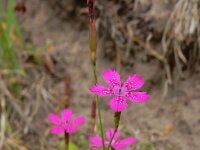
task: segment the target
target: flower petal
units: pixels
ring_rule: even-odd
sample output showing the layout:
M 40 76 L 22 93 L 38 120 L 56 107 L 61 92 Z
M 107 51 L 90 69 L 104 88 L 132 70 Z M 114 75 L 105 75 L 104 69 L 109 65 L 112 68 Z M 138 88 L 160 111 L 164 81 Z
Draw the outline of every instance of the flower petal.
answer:
M 100 96 L 108 96 L 113 95 L 113 94 L 112 90 L 103 86 L 97 84 L 97 85 L 94 86 L 90 88 L 90 90 L 91 92 Z
M 150 98 L 150 96 L 145 92 L 129 92 L 124 96 L 131 101 L 136 103 L 145 102 L 149 100 Z
M 54 114 L 50 114 L 48 117 L 49 121 L 50 121 L 54 124 L 56 125 L 60 125 L 61 121 L 59 117 L 58 116 Z
M 110 140 L 114 133 L 114 129 L 112 128 L 111 128 L 107 130 L 106 135 L 107 139 Z
M 78 128 L 70 126 L 71 127 L 69 127 L 66 129 L 64 130 L 68 133 L 74 133 L 78 131 Z
M 128 138 L 121 140 L 117 142 L 113 145 L 113 148 L 116 150 L 121 150 L 128 147 L 130 145 L 136 143 L 137 140 L 133 138 Z
M 136 74 L 135 74 L 132 76 L 128 77 L 128 78 L 124 83 L 122 88 L 124 88 L 129 91 L 134 90 L 136 90 L 142 87 L 144 83 L 144 79 L 140 76 Z
M 109 103 L 110 108 L 116 112 L 121 112 L 125 109 L 126 109 L 128 105 L 127 105 L 126 101 L 123 97 L 119 96 L 115 96 L 117 97 L 112 98 Z
M 56 126 L 58 127 L 51 127 L 50 132 L 53 134 L 60 134 L 64 133 L 65 129 L 62 127 Z
M 120 77 L 119 73 L 113 70 L 109 69 L 107 70 L 105 70 L 102 74 L 102 76 L 105 81 L 109 86 L 113 88 L 113 87 L 118 86 L 122 85 L 121 84 Z
M 89 141 L 90 143 L 89 147 L 94 148 L 100 148 L 104 145 L 102 145 L 102 140 L 100 136 L 95 136 L 97 137 L 90 137 Z
M 111 140 L 112 137 L 114 133 L 114 129 L 113 128 L 109 128 L 111 129 L 107 130 L 106 135 L 107 139 L 110 140 Z M 117 131 L 115 134 L 115 135 L 113 139 L 115 142 L 117 140 L 120 135 L 120 131 Z
M 79 126 L 85 122 L 85 118 L 81 116 L 79 117 L 78 117 L 73 121 L 71 125 L 74 126 Z
M 61 114 L 63 120 L 66 121 L 70 121 L 72 119 L 73 115 L 72 111 L 68 109 L 64 109 Z

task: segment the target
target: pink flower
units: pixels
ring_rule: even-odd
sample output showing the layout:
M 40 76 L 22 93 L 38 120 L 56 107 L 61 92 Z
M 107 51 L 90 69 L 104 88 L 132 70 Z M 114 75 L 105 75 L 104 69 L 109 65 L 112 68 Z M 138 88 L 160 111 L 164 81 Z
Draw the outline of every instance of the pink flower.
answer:
M 110 108 L 116 112 L 121 112 L 125 109 L 126 109 L 128 105 L 127 104 L 126 99 L 131 100 L 129 101 L 137 103 L 141 102 L 145 102 L 149 100 L 150 96 L 145 92 L 132 92 L 142 87 L 144 83 L 144 79 L 140 76 L 136 74 L 129 76 L 129 78 L 123 83 L 121 83 L 120 77 L 119 73 L 110 69 L 107 70 L 102 73 L 102 76 L 104 80 L 109 86 L 110 87 L 105 87 L 101 85 L 97 84 L 94 86 L 90 88 L 90 90 L 91 92 L 100 96 L 115 96 L 110 100 L 109 104 Z
M 61 134 L 65 132 L 69 133 L 73 133 L 78 131 L 80 125 L 84 123 L 85 122 L 85 118 L 81 116 L 80 116 L 74 120 L 72 120 L 73 115 L 72 111 L 68 109 L 64 109 L 61 113 L 61 118 L 58 118 L 60 117 L 54 114 L 50 114 L 48 118 L 54 125 L 55 123 L 55 126 L 51 127 L 51 133 L 54 134 Z
M 118 140 L 119 135 L 120 137 L 120 133 L 121 132 L 117 131 L 112 141 L 111 146 L 114 150 L 121 150 L 127 148 L 129 145 L 134 144 L 136 143 L 136 139 L 132 138 L 126 138 L 122 140 Z M 90 140 L 90 147 L 95 148 L 99 148 L 103 147 L 102 142 L 102 140 L 100 136 L 95 136 L 97 137 L 91 137 Z M 111 129 L 107 130 L 106 134 L 107 140 L 104 141 L 105 147 L 108 147 L 110 141 L 114 133 L 114 129 L 113 128 L 109 128 Z

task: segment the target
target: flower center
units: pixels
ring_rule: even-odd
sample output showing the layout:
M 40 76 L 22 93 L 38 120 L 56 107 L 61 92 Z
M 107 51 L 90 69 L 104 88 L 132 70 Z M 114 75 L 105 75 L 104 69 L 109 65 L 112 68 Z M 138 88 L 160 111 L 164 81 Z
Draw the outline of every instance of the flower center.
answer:
M 62 120 L 62 127 L 66 129 L 70 126 L 71 126 L 71 121 L 69 120 Z
M 125 89 L 120 86 L 115 86 L 113 89 L 114 95 L 119 96 L 124 96 L 124 95 L 126 91 L 126 89 Z

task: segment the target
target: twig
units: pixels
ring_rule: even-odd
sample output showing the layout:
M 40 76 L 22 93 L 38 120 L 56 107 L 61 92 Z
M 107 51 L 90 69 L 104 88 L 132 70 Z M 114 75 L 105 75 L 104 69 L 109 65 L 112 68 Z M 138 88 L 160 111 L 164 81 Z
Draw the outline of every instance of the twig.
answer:
M 16 100 L 9 91 L 6 86 L 4 82 L 1 77 L 0 75 L 0 91 L 8 98 L 6 100 L 12 105 L 16 112 L 20 115 L 23 120 L 26 120 L 24 115 L 22 111 L 21 110 L 20 106 L 15 102 Z
M 145 49 L 147 53 L 152 56 L 156 58 L 162 62 L 165 63 L 166 61 L 164 57 L 155 50 L 148 45 L 144 43 L 144 42 L 134 35 L 132 40 L 134 41 L 132 42 L 137 42 L 135 43 L 139 44 L 140 47 L 144 48 L 144 51 Z
M 1 131 L 0 129 L 1 133 L 0 136 L 1 134 L 0 145 L 0 150 L 3 146 L 3 145 L 5 137 L 5 131 L 6 119 L 5 112 L 5 108 L 6 102 L 5 104 L 5 100 L 2 96 L 1 103 L 1 107 L 2 111 L 1 116 L 1 129 L 0 127 Z

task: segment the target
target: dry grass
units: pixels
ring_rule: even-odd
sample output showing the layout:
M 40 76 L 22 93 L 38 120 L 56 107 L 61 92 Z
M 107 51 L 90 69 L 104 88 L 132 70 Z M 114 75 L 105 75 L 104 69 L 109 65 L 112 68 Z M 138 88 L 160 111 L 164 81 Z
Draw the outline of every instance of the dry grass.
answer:
M 175 6 L 173 12 L 172 12 L 170 17 L 165 28 L 162 40 L 163 52 L 164 57 L 169 61 L 167 62 L 175 62 L 175 65 L 177 69 L 178 75 L 183 78 L 183 67 L 187 65 L 188 69 L 194 71 L 196 65 L 199 60 L 200 56 L 200 6 L 200 2 L 197 0 L 179 0 Z
M 150 2 L 148 1 L 138 0 L 134 2 L 129 0 L 125 0 L 118 2 L 110 2 L 106 3 L 102 2 L 96 7 L 100 12 L 97 23 L 99 28 L 99 33 L 103 40 L 102 44 L 106 54 L 109 58 L 113 59 L 119 48 L 121 51 L 121 59 L 123 64 L 127 64 L 134 65 L 134 60 L 140 52 L 143 56 L 147 55 L 147 60 L 152 58 L 152 57 L 160 61 L 165 72 L 164 90 L 163 97 L 167 94 L 169 85 L 174 85 L 175 80 L 185 78 L 188 74 L 194 73 L 199 65 L 198 63 L 200 59 L 200 2 L 197 0 L 168 0 L 164 2 L 154 0 Z

